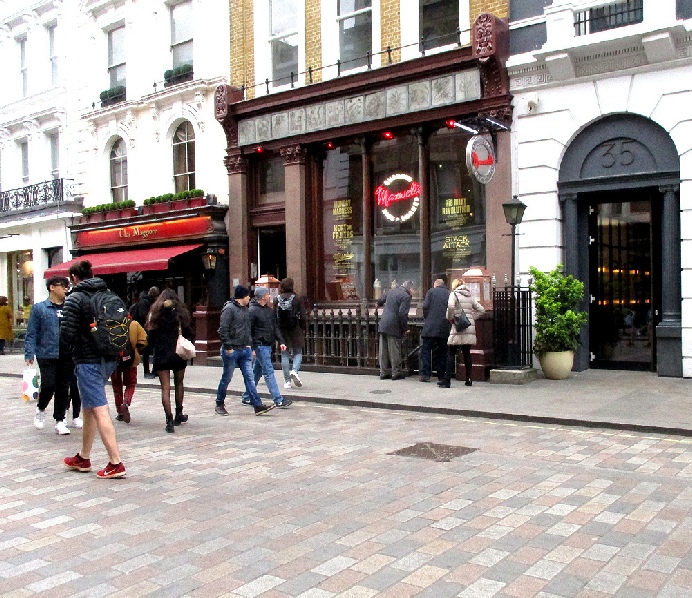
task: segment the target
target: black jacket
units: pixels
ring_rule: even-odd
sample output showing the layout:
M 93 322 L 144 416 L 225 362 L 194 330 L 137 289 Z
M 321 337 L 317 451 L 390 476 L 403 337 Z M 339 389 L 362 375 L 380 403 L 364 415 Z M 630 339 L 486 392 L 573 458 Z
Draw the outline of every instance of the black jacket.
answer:
M 129 311 L 131 317 L 139 323 L 142 327 L 146 329 L 146 322 L 149 311 L 151 307 L 151 302 L 148 297 L 143 297 L 137 301 L 137 303 L 132 306 Z
M 400 286 L 386 292 L 377 302 L 378 306 L 385 305 L 377 332 L 401 339 L 408 328 L 408 319 L 411 302 L 411 295 L 404 287 Z
M 252 344 L 250 317 L 248 308 L 243 306 L 233 299 L 226 302 L 223 308 L 220 321 L 219 336 L 225 350 L 237 349 L 251 346 Z
M 108 289 L 107 285 L 102 279 L 95 277 L 81 281 L 75 286 L 65 300 L 60 330 L 60 345 L 62 354 L 72 354 L 75 364 L 84 363 L 100 363 L 102 358 L 96 349 L 89 326 L 94 320 L 94 315 L 91 303 L 91 298 L 94 293 Z
M 148 346 L 151 353 L 153 353 L 153 364 L 155 370 L 160 370 L 171 369 L 175 370 L 185 368 L 186 361 L 177 356 L 175 352 L 179 331 L 182 327 L 182 335 L 189 340 L 193 341 L 193 334 L 190 326 L 182 326 L 177 311 L 172 307 L 164 307 L 161 312 L 157 327 L 151 329 L 148 333 Z
M 249 307 L 252 342 L 252 346 L 256 347 L 260 345 L 273 346 L 277 340 L 281 344 L 286 344 L 279 327 L 277 321 L 274 311 L 269 305 L 263 306 L 253 299 Z
M 445 286 L 438 286 L 430 289 L 427 293 L 423 305 L 423 310 L 424 322 L 421 333 L 421 337 L 448 338 L 450 331 L 450 324 L 447 318 L 447 308 L 450 292 Z

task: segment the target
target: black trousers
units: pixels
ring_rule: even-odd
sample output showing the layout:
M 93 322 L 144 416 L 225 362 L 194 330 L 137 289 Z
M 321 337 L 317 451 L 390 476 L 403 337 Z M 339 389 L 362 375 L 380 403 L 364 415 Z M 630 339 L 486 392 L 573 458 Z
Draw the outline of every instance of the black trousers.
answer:
M 70 399 L 70 388 L 74 375 L 74 364 L 72 359 L 42 359 L 37 358 L 41 379 L 38 404 L 39 410 L 45 410 L 52 398 L 54 397 L 54 403 L 53 416 L 56 421 L 62 421 L 65 417 L 66 411 L 68 407 Z
M 422 337 L 422 344 L 420 356 L 421 364 L 420 375 L 430 377 L 432 374 L 432 361 L 431 354 L 434 358 L 435 364 L 435 368 L 439 380 L 444 380 L 446 372 L 447 352 L 447 338 L 429 337 Z
M 447 362 L 447 367 L 446 380 L 450 380 L 454 374 L 455 368 L 456 357 L 458 350 L 461 350 L 463 355 L 465 370 L 465 380 L 471 380 L 472 363 L 471 360 L 471 345 L 448 345 Z

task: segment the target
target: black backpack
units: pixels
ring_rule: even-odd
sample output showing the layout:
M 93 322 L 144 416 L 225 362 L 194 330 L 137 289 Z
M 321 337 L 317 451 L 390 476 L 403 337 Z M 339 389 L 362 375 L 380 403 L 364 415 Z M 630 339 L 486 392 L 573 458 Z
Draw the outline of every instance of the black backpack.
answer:
M 91 296 L 91 303 L 93 314 L 93 320 L 90 325 L 90 329 L 96 350 L 102 357 L 124 361 L 132 360 L 133 350 L 129 337 L 129 324 L 131 319 L 124 301 L 116 294 L 109 290 L 103 290 L 95 293 Z
M 283 299 L 280 295 L 277 300 L 277 317 L 280 328 L 287 329 L 293 329 L 298 326 L 298 316 L 296 312 L 296 307 L 292 302 L 297 295 L 293 294 L 288 299 Z

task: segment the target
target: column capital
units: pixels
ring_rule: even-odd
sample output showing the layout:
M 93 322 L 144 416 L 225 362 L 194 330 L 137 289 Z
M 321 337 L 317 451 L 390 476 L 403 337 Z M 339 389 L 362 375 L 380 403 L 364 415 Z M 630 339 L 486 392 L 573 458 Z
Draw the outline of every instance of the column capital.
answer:
M 280 149 L 280 154 L 284 161 L 284 165 L 304 164 L 307 153 L 306 149 L 298 145 L 287 147 Z
M 561 203 L 572 202 L 576 202 L 578 194 L 575 192 L 558 192 L 558 198 Z
M 670 193 L 670 192 L 674 193 L 678 192 L 680 188 L 678 184 L 668 184 L 664 185 L 660 185 L 658 190 L 662 193 Z
M 224 157 L 224 164 L 229 175 L 241 174 L 245 174 L 247 172 L 247 168 L 248 162 L 246 158 L 241 155 L 228 155 Z

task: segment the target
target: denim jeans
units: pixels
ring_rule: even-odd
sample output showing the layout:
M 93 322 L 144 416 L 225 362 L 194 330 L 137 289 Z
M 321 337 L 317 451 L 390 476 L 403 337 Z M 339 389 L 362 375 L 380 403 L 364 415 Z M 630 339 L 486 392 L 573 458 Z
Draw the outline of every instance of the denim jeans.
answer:
M 281 352 L 281 364 L 285 383 L 286 382 L 291 382 L 290 373 L 291 368 L 297 373 L 299 372 L 302 361 L 302 348 L 290 348 Z M 293 355 L 292 357 L 293 367 L 290 367 L 290 355 L 291 351 Z
M 223 373 L 217 391 L 216 404 L 220 405 L 224 403 L 226 397 L 228 385 L 230 384 L 235 368 L 239 367 L 244 380 L 245 386 L 250 398 L 250 404 L 258 406 L 262 404 L 253 379 L 252 364 L 252 350 L 248 347 L 240 349 L 236 349 L 231 352 L 227 351 L 222 346 L 221 354 L 223 365 Z
M 254 378 L 255 386 L 259 381 L 260 377 L 264 376 L 265 382 L 275 404 L 279 405 L 283 402 L 283 398 L 280 392 L 276 379 L 272 362 L 272 347 L 268 346 L 259 346 L 255 348 L 255 357 L 253 367 Z M 244 401 L 250 396 L 246 390 L 242 397 Z
M 429 337 L 423 337 L 420 358 L 420 375 L 430 377 L 432 374 L 431 353 L 435 358 L 435 367 L 439 380 L 445 379 L 447 352 L 447 338 Z

